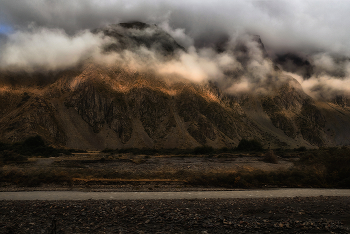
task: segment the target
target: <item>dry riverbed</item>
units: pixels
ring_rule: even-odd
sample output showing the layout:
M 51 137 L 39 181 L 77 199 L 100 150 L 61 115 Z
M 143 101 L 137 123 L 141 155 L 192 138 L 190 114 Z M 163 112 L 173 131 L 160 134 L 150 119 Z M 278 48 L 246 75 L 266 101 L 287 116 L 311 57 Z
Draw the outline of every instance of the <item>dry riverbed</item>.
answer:
M 297 197 L 295 198 L 267 198 L 245 199 L 211 199 L 189 200 L 139 200 L 135 201 L 129 200 L 122 201 L 108 200 L 65 201 L 0 201 L 0 233 L 204 233 L 345 233 L 350 233 L 350 197 L 321 197 L 303 198 Z

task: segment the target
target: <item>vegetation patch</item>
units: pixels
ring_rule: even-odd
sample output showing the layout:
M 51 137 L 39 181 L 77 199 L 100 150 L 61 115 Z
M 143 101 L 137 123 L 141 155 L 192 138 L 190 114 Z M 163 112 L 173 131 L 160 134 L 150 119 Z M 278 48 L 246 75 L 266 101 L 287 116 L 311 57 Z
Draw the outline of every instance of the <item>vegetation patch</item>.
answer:
M 239 144 L 237 148 L 226 148 L 228 147 L 220 148 L 215 148 L 208 146 L 202 146 L 190 149 L 159 149 L 139 148 L 135 148 L 115 149 L 115 150 L 107 148 L 102 151 L 104 153 L 117 154 L 121 154 L 130 153 L 136 155 L 208 155 L 224 153 L 231 153 L 239 151 L 248 151 L 246 152 L 253 151 L 255 152 L 260 151 L 264 151 L 262 145 L 259 141 L 255 140 L 250 140 L 242 139 Z
M 81 150 L 55 148 L 47 145 L 44 141 L 40 136 L 28 137 L 25 141 L 11 144 L 1 143 L 0 141 L 0 164 L 19 163 L 26 162 L 28 157 L 34 156 L 49 157 L 56 157 L 62 154 L 70 155 L 74 152 L 81 152 Z
M 196 154 L 194 155 L 204 154 L 208 154 L 217 153 L 223 151 L 223 149 L 215 149 L 211 147 L 204 146 L 202 147 L 198 147 L 191 149 L 159 149 L 139 148 L 134 148 L 118 149 L 112 150 L 114 149 L 106 149 L 102 151 L 103 153 L 116 154 L 125 154 L 130 153 L 134 155 L 191 155 Z M 225 148 L 225 153 L 227 150 L 227 148 Z
M 32 137 L 23 142 L 12 144 L 0 143 L 0 182 L 0 186 L 12 185 L 25 186 L 39 186 L 43 184 L 59 184 L 74 185 L 83 181 L 88 181 L 108 183 L 115 183 L 119 181 L 140 180 L 160 180 L 181 181 L 188 186 L 222 187 L 229 188 L 253 188 L 278 187 L 350 188 L 350 149 L 346 147 L 338 148 L 325 148 L 309 150 L 303 147 L 293 150 L 282 150 L 284 149 L 257 152 L 247 149 L 262 150 L 261 145 L 256 140 L 242 140 L 236 149 L 223 148 L 218 150 L 211 147 L 199 147 L 192 149 L 121 149 L 117 150 L 107 149 L 94 160 L 87 158 L 79 161 L 72 158 L 61 161 L 52 160 L 51 164 L 36 165 L 34 160 L 28 161 L 28 157 L 50 157 L 62 154 L 70 155 L 74 150 L 58 149 L 47 146 L 40 137 Z M 236 171 L 232 170 L 195 170 L 185 167 L 173 171 L 171 167 L 160 167 L 156 170 L 116 170 L 109 166 L 109 163 L 124 162 L 133 162 L 129 165 L 140 165 L 151 162 L 158 163 L 157 159 L 151 159 L 156 155 L 172 155 L 180 158 L 201 157 L 201 160 L 213 160 L 221 158 L 258 157 L 265 162 L 274 164 L 279 163 L 279 159 L 294 160 L 294 167 L 277 171 L 266 171 L 254 169 Z M 93 163 L 99 165 L 94 168 Z
M 33 187 L 37 187 L 43 184 L 61 184 L 72 185 L 72 177 L 67 172 L 60 170 L 45 169 L 39 170 L 31 171 L 18 168 L 14 168 L 9 170 L 0 169 L 0 184 L 11 184 L 20 186 Z
M 278 164 L 278 158 L 274 153 L 272 150 L 269 150 L 264 156 L 263 161 L 269 163 Z
M 239 143 L 236 149 L 236 150 L 243 151 L 262 151 L 263 149 L 262 144 L 258 141 L 254 139 L 252 140 L 242 139 Z
M 194 185 L 234 188 L 250 188 L 273 187 L 302 187 L 325 188 L 350 188 L 350 149 L 345 147 L 340 148 L 334 148 L 304 151 L 299 154 L 300 158 L 291 169 L 285 170 L 267 172 L 259 170 L 249 171 L 242 171 L 230 173 L 203 173 L 188 179 L 188 183 L 194 186 Z M 275 155 L 271 152 L 268 152 L 263 159 L 274 162 Z M 298 148 L 295 152 L 300 152 Z

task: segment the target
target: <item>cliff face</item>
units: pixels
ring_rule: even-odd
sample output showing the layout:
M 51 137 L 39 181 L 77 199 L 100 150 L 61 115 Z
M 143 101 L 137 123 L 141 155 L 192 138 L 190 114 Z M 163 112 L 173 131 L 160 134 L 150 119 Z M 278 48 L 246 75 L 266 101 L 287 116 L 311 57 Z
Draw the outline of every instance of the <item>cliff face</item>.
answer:
M 26 92 L 22 94 L 18 93 L 13 93 L 10 91 L 2 93 L 1 99 L 9 101 L 1 108 L 2 115 L 0 125 L 1 136 L 3 140 L 14 142 L 20 141 L 30 136 L 36 135 L 40 135 L 49 142 L 60 145 L 65 144 L 66 140 L 65 134 L 58 122 L 55 116 L 55 110 L 50 101 L 45 98 Z
M 87 63 L 78 68 L 60 72 L 46 75 L 50 81 L 42 82 L 38 86 L 32 83 L 19 86 L 4 83 L 0 91 L 0 141 L 11 142 L 21 141 L 32 135 L 40 135 L 48 142 L 54 145 L 85 149 L 124 148 L 191 148 L 199 146 L 226 147 L 235 147 L 242 138 L 259 140 L 266 148 L 293 148 L 302 146 L 311 147 L 343 145 L 350 143 L 350 110 L 344 97 L 337 97 L 329 102 L 316 101 L 304 93 L 298 82 L 290 77 L 272 87 L 270 93 L 258 94 L 226 94 L 214 83 L 195 84 L 185 80 L 177 79 L 170 82 L 159 75 L 146 71 L 142 72 L 126 68 L 99 65 Z M 168 56 L 175 51 L 182 48 L 167 34 L 154 26 L 134 23 L 106 28 L 99 30 L 122 41 L 118 44 L 110 44 L 106 48 L 120 50 L 126 46 L 132 48 L 141 45 L 159 50 Z M 137 30 L 152 30 L 147 39 Z M 155 43 L 158 37 L 162 39 L 159 43 Z
M 215 147 L 234 146 L 241 137 L 253 137 L 257 131 L 253 129 L 254 123 L 248 120 L 244 120 L 244 115 L 233 106 L 227 106 L 207 88 L 188 83 L 180 83 L 168 85 L 154 77 L 144 77 L 144 73 L 138 76 L 133 73 L 123 72 L 114 77 L 110 77 L 106 80 L 117 80 L 127 85 L 127 89 L 111 85 L 110 81 L 98 81 L 92 78 L 80 83 L 74 89 L 63 94 L 65 108 L 72 110 L 84 121 L 95 135 L 101 135 L 111 132 L 116 139 L 114 143 L 110 144 L 102 140 L 100 148 L 131 147 L 181 148 L 194 147 L 202 145 L 210 145 Z M 101 70 L 99 76 L 107 76 L 107 72 Z M 99 69 L 88 68 L 95 71 Z M 148 82 L 143 82 L 146 78 Z
M 297 89 L 289 84 L 285 84 L 276 95 L 264 97 L 262 101 L 263 108 L 271 120 L 274 126 L 280 129 L 289 137 L 293 139 L 302 138 L 313 145 L 320 146 L 324 145 L 322 137 L 322 130 L 325 125 L 325 119 L 318 108 L 315 105 L 313 100 L 305 95 L 302 91 Z
M 1 140 L 14 142 L 38 134 L 52 144 L 76 148 L 95 149 L 133 147 L 166 148 L 189 148 L 204 145 L 216 147 L 235 147 L 242 138 L 255 138 L 268 147 L 293 147 L 303 146 L 312 147 L 348 144 L 350 140 L 348 128 L 350 121 L 350 113 L 347 107 L 331 103 L 315 102 L 293 83 L 287 83 L 281 86 L 273 93 L 261 96 L 248 95 L 236 97 L 219 93 L 217 87 L 196 85 L 189 83 L 178 83 L 167 85 L 161 79 L 148 74 L 136 74 L 130 71 L 115 73 L 90 65 L 83 69 L 80 75 L 61 79 L 43 89 L 22 91 L 16 90 L 8 90 L 1 93 L 2 104 L 0 109 L 1 117 L 0 122 Z M 125 84 L 120 86 L 115 84 Z

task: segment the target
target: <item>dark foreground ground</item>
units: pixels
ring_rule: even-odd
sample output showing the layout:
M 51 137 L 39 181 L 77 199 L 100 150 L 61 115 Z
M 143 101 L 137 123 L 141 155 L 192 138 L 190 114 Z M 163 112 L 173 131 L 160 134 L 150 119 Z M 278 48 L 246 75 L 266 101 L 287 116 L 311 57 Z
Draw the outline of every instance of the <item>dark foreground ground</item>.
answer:
M 154 200 L 122 201 L 91 200 L 83 201 L 0 201 L 0 233 L 350 233 L 350 197 L 323 197 L 301 198 L 290 198 L 227 199 L 185 200 Z

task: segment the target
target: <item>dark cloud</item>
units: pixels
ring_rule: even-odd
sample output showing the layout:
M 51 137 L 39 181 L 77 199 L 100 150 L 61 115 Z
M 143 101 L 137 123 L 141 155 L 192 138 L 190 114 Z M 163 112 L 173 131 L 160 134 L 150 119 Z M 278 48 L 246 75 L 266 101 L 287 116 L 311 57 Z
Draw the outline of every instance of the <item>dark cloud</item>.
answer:
M 152 21 L 162 15 L 168 10 L 161 10 L 157 13 L 159 7 L 152 1 L 118 1 L 106 1 L 88 0 L 84 1 L 76 0 L 32 0 L 34 1 L 19 0 L 15 1 L 5 0 L 0 2 L 0 22 L 13 25 L 18 28 L 26 27 L 31 24 L 42 27 L 61 28 L 65 30 L 69 33 L 73 33 L 79 30 L 96 28 L 108 24 L 134 20 L 145 21 Z

